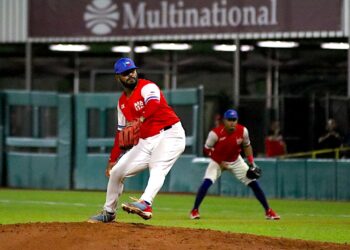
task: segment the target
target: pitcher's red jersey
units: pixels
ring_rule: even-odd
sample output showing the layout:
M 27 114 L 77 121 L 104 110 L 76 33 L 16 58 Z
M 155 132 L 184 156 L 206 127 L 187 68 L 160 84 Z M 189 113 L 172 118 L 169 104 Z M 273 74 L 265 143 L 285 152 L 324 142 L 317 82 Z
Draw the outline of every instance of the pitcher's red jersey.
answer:
M 141 127 L 140 138 L 146 138 L 157 134 L 164 128 L 172 125 L 180 121 L 180 120 L 177 116 L 173 110 L 168 104 L 162 93 L 156 84 L 148 80 L 143 79 L 139 79 L 136 87 L 132 93 L 128 98 L 123 91 L 118 103 L 118 113 L 118 128 L 121 129 L 122 128 L 127 124 L 125 123 L 141 117 L 142 115 L 146 118 Z M 151 111 L 151 114 L 149 113 L 147 105 L 153 101 L 159 102 L 155 109 Z

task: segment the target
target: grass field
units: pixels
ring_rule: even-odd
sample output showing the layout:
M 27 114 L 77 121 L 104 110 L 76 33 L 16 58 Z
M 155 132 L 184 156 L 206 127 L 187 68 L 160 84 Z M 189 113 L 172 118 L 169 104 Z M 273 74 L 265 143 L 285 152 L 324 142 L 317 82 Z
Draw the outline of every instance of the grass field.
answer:
M 153 208 L 153 219 L 145 221 L 134 215 L 128 215 L 119 208 L 117 220 L 124 222 L 137 223 L 152 225 L 172 226 L 192 228 L 201 228 L 232 232 L 246 233 L 269 236 L 350 244 L 350 202 L 303 201 L 299 200 L 270 200 L 270 204 L 283 218 L 279 221 L 269 221 L 265 220 L 263 211 L 259 203 L 254 199 L 248 199 L 229 197 L 208 196 L 204 201 L 200 210 L 202 219 L 198 220 L 190 220 L 188 216 L 194 200 L 194 195 L 164 194 L 159 194 L 156 198 Z M 83 221 L 100 210 L 104 202 L 106 192 L 70 191 L 52 191 L 0 189 L 0 224 L 8 224 L 38 222 L 76 222 Z M 138 193 L 124 193 L 119 203 L 129 200 L 128 196 L 140 197 Z

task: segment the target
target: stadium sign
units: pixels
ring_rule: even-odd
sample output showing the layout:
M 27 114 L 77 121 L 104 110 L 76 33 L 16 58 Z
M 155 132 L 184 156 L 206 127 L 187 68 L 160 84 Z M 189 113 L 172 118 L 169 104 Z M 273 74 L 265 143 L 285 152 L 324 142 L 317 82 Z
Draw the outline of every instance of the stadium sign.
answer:
M 29 0 L 30 7 L 29 22 L 29 38 L 73 39 L 77 38 L 94 39 L 104 38 L 113 40 L 174 38 L 179 37 L 186 39 L 196 36 L 204 37 L 213 35 L 270 33 L 268 32 L 332 31 L 340 31 L 342 22 L 341 17 L 342 4 L 341 0 L 290 0 L 218 0 L 214 1 L 208 0 L 194 0 L 190 1 L 180 0 L 146 1 L 128 0 L 82 0 L 78 1 L 62 0 Z
M 268 5 L 254 6 L 240 6 L 234 5 L 228 6 L 226 0 L 219 1 L 221 2 L 215 1 L 208 6 L 204 6 L 200 8 L 191 7 L 187 7 L 184 1 L 179 1 L 175 3 L 170 3 L 167 1 L 160 1 L 157 9 L 149 9 L 146 2 L 140 2 L 134 7 L 129 3 L 123 3 L 123 10 L 124 16 L 122 29 L 151 29 L 160 28 L 164 29 L 173 28 L 215 27 L 224 27 L 228 26 L 235 27 L 239 26 L 272 25 L 277 25 L 276 12 L 277 0 L 269 0 L 270 4 Z

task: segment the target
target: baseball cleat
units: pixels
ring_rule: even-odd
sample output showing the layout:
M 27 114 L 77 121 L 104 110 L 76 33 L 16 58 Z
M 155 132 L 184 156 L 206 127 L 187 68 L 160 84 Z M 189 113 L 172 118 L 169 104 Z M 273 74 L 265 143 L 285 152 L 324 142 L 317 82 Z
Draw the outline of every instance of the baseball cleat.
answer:
M 102 210 L 100 213 L 94 216 L 90 217 L 88 221 L 86 222 L 93 223 L 106 223 L 113 222 L 115 219 L 115 213 L 110 213 L 105 210 Z
M 280 216 L 274 211 L 270 208 L 266 211 L 266 219 L 271 220 L 279 220 L 280 218 Z
M 200 219 L 200 217 L 199 210 L 197 209 L 193 209 L 190 214 L 190 219 Z
M 141 201 L 137 201 L 130 203 L 126 203 L 121 205 L 123 210 L 129 213 L 136 214 L 143 218 L 143 219 L 147 220 L 152 218 L 152 207 L 149 205 L 144 201 L 140 200 Z

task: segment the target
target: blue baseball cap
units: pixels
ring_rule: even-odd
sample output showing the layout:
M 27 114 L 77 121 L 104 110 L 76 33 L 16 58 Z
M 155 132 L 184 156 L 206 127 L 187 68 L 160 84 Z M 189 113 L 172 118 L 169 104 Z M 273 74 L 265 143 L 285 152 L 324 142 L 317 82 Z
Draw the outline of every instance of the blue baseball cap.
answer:
M 114 70 L 116 74 L 120 74 L 124 72 L 129 70 L 136 69 L 138 68 L 133 61 L 129 58 L 122 58 L 115 62 L 114 66 Z
M 233 109 L 231 109 L 227 110 L 224 114 L 224 119 L 238 119 L 238 115 L 237 111 Z

